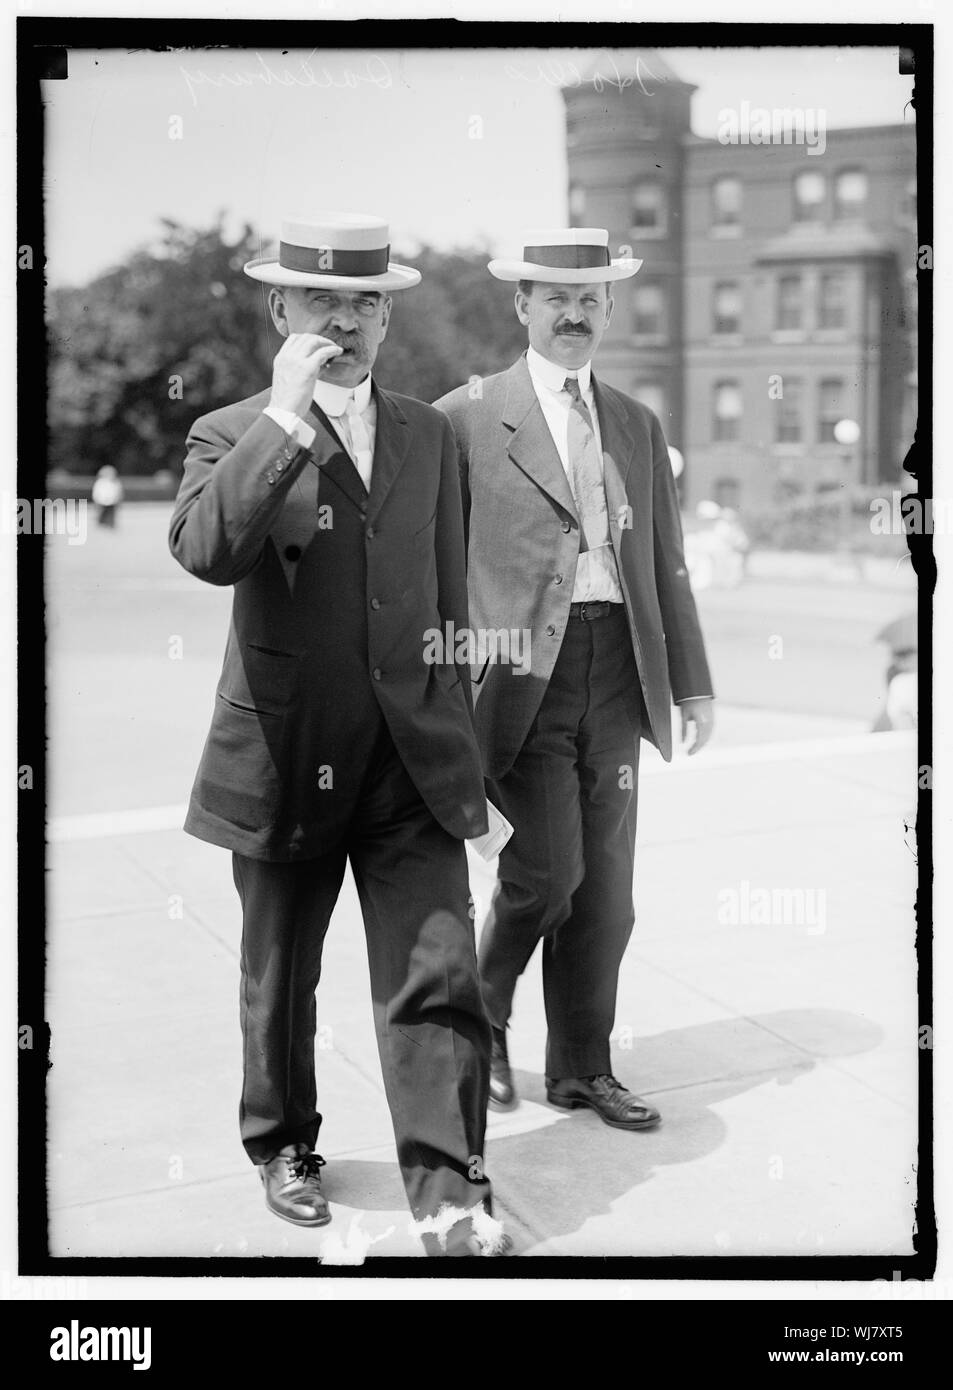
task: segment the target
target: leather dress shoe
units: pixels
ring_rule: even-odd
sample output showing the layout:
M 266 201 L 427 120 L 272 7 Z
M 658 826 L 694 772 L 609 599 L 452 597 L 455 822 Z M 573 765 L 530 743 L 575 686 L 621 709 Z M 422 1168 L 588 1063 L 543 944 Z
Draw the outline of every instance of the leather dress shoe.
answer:
M 321 1191 L 320 1168 L 325 1165 L 325 1159 L 310 1151 L 305 1143 L 285 1147 L 272 1159 L 258 1167 L 265 1190 L 266 1205 L 278 1216 L 296 1225 L 314 1227 L 325 1225 L 331 1220 L 328 1204 Z
M 626 1130 L 636 1130 L 654 1127 L 661 1119 L 660 1113 L 644 1100 L 630 1092 L 612 1074 L 600 1074 L 590 1077 L 553 1080 L 546 1078 L 547 1098 L 552 1105 L 566 1109 L 591 1107 L 607 1125 Z
M 518 1103 L 508 1057 L 505 1029 L 500 1029 L 491 1026 L 492 1042 L 490 1063 L 489 1106 L 495 1110 L 504 1111 L 514 1109 Z

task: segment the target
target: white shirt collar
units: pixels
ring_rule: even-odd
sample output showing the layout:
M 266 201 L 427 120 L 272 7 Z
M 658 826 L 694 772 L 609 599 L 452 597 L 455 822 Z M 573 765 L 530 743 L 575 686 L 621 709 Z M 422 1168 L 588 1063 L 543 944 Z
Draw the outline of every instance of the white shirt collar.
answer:
M 530 345 L 526 352 L 527 365 L 534 382 L 538 382 L 553 392 L 563 391 L 566 375 L 577 375 L 581 393 L 589 392 L 591 377 L 591 361 L 587 361 L 578 371 L 570 371 L 544 357 Z
M 332 418 L 340 417 L 345 413 L 349 399 L 353 397 L 360 413 L 366 412 L 371 399 L 372 379 L 369 373 L 355 388 L 347 388 L 331 382 L 319 380 L 315 382 L 313 397 L 316 403 L 326 415 Z

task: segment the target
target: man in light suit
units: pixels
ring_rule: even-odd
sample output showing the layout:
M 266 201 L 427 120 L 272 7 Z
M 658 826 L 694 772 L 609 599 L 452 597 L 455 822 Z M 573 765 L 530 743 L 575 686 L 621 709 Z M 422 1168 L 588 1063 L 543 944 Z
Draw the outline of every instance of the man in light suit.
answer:
M 531 648 L 530 672 L 489 657 L 474 668 L 475 719 L 491 798 L 515 828 L 500 857 L 498 881 L 479 949 L 482 989 L 493 1032 L 490 1104 L 503 1110 L 517 1103 L 505 1040 L 516 984 L 539 941 L 543 942 L 543 975 L 547 1023 L 546 1084 L 548 1100 L 561 1108 L 590 1107 L 609 1125 L 630 1131 L 657 1125 L 659 1112 L 616 1080 L 609 1060 L 619 968 L 634 922 L 632 890 L 639 740 L 646 737 L 671 759 L 671 699 L 681 705 L 683 734 L 693 733 L 692 753 L 702 747 L 712 731 L 712 686 L 684 557 L 677 494 L 661 425 L 645 406 L 594 378 L 590 363 L 612 314 L 611 282 L 635 274 L 642 262 L 610 259 L 605 229 L 578 228 L 528 233 L 521 257 L 490 262 L 491 274 L 518 285 L 514 306 L 530 342 L 526 353 L 509 370 L 453 392 L 435 403 L 450 419 L 457 440 L 466 526 L 471 624 L 477 632 L 519 631 Z
M 425 659 L 424 633 L 439 623 L 467 627 L 464 543 L 455 447 L 448 421 L 429 405 L 380 389 L 369 374 L 390 322 L 391 294 L 417 284 L 419 272 L 389 261 L 388 226 L 375 217 L 330 215 L 283 225 L 278 258 L 251 261 L 244 271 L 269 287 L 268 308 L 285 342 L 276 356 L 271 388 L 196 421 L 170 528 L 171 552 L 191 574 L 216 585 L 235 585 L 232 619 L 214 713 L 185 824 L 190 833 L 232 851 L 234 878 L 243 908 L 240 997 L 245 1066 L 239 1119 L 244 1147 L 261 1176 L 269 1209 L 294 1224 L 319 1227 L 331 1218 L 321 1185 L 315 1064 L 316 1002 L 323 942 L 349 859 L 365 922 L 378 1045 L 406 1192 L 415 1219 L 443 1224 L 423 1236 L 429 1254 L 501 1254 L 482 1161 L 491 1038 L 480 997 L 464 841 L 488 828 L 467 666 Z

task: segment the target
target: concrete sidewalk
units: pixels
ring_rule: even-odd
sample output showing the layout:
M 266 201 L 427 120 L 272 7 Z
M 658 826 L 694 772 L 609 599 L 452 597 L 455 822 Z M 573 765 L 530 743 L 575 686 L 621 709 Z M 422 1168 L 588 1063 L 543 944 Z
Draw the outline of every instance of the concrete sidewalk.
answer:
M 917 1019 L 914 931 L 915 859 L 903 822 L 914 820 L 916 744 L 910 735 L 878 735 L 700 757 L 668 768 L 647 758 L 641 782 L 635 933 L 622 970 L 613 1058 L 620 1079 L 659 1105 L 664 1125 L 644 1135 L 613 1131 L 590 1112 L 561 1113 L 545 1104 L 542 1068 L 545 1032 L 538 952 L 517 993 L 510 1048 L 523 1103 L 509 1115 L 490 1115 L 486 1166 L 517 1255 L 910 1254 L 915 1196 Z M 362 922 L 349 878 L 329 933 L 319 1003 L 318 1070 L 325 1180 L 334 1220 L 317 1233 L 297 1229 L 270 1216 L 239 1142 L 238 909 L 228 854 L 171 829 L 107 818 L 58 822 L 50 849 L 49 1017 L 53 1038 L 49 1091 L 49 1187 L 52 1253 L 91 1256 L 308 1256 L 334 1263 L 369 1256 L 420 1254 L 398 1174 L 373 1034 Z M 472 880 L 481 921 L 492 884 L 492 869 L 475 860 Z

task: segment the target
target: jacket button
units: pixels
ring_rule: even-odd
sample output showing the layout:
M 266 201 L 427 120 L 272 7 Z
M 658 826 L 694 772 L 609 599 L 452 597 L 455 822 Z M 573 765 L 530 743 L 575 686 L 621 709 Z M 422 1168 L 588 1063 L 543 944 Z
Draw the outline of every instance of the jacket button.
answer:
M 551 624 L 547 626 L 546 631 L 547 635 L 554 636 L 556 632 L 556 629 L 554 625 Z
M 563 582 L 563 577 L 561 574 L 557 574 L 554 578 L 554 583 L 557 585 L 561 585 Z
M 275 466 L 275 471 L 279 473 L 283 470 L 284 465 L 280 462 L 277 462 Z
M 272 486 L 275 482 L 275 476 L 270 472 L 267 476 L 267 482 Z
M 376 611 L 380 609 L 381 605 L 379 600 L 376 597 L 371 599 L 370 604 L 371 608 Z
M 374 539 L 375 534 L 374 527 L 368 527 L 366 531 L 366 536 L 368 540 Z
M 568 520 L 564 520 L 561 524 L 561 528 L 564 533 L 568 533 L 571 529 L 571 525 Z
M 301 555 L 301 550 L 299 546 L 295 545 L 288 545 L 285 550 L 285 557 L 290 561 L 296 561 L 300 559 Z
M 374 680 L 380 681 L 382 677 L 382 672 L 380 668 L 374 668 L 373 672 L 372 672 Z

